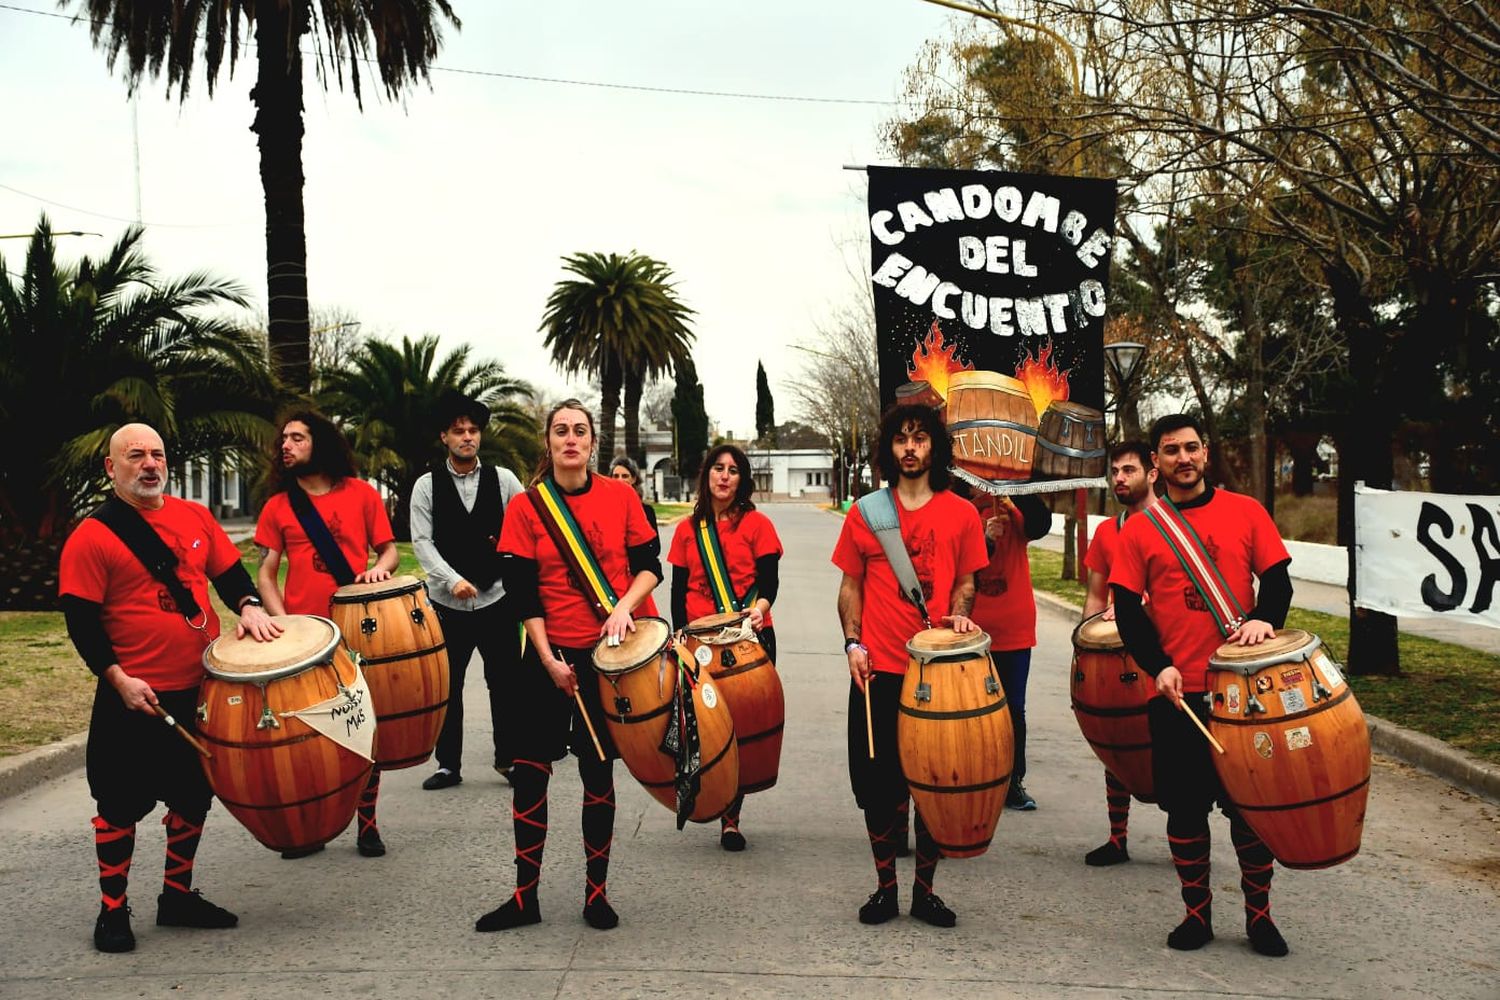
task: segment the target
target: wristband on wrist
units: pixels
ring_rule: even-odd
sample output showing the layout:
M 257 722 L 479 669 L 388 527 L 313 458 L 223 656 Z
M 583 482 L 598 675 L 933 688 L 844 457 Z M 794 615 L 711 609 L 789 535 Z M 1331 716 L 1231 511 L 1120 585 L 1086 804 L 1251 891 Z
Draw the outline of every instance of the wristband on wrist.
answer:
M 844 649 L 845 655 L 852 649 L 858 648 L 863 651 L 867 651 L 866 647 L 864 646 L 859 638 L 846 638 Z

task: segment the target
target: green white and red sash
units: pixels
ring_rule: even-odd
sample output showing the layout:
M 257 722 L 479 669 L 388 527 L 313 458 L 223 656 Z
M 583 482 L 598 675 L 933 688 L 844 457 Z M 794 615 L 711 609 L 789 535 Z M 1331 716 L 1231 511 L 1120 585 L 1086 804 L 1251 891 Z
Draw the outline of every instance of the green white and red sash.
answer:
M 1147 519 L 1159 532 L 1208 607 L 1222 635 L 1227 638 L 1244 622 L 1245 613 L 1191 525 L 1169 498 L 1163 496 L 1143 512 Z
M 710 516 L 699 522 L 694 533 L 700 558 L 708 578 L 717 613 L 739 612 L 750 606 L 757 598 L 757 586 L 753 584 L 744 596 L 737 596 L 734 592 L 732 580 L 722 548 L 716 526 L 716 520 L 710 511 Z
M 545 478 L 525 492 L 563 560 L 568 566 L 601 621 L 613 611 L 618 601 L 606 574 L 588 544 L 565 499 L 552 479 Z

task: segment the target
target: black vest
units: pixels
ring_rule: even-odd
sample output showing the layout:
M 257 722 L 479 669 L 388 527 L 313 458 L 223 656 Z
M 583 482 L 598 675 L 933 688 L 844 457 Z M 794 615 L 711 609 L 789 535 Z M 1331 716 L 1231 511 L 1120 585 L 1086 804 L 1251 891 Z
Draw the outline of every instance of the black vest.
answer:
M 432 515 L 434 544 L 445 561 L 462 577 L 481 591 L 490 588 L 500 576 L 500 558 L 496 549 L 503 516 L 503 503 L 498 474 L 494 466 L 480 465 L 477 494 L 472 511 L 466 510 L 447 464 L 443 461 L 432 469 Z

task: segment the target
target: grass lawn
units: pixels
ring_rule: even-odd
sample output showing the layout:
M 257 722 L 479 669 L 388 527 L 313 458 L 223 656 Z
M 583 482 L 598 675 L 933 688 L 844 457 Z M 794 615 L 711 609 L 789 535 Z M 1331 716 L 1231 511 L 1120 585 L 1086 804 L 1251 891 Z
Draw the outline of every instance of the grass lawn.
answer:
M 1403 675 L 1396 677 L 1357 676 L 1344 671 L 1363 709 L 1393 723 L 1431 735 L 1495 764 L 1500 764 L 1500 657 L 1404 632 L 1399 639 Z M 1345 664 L 1349 639 L 1348 618 L 1293 608 L 1286 625 L 1319 635 L 1336 661 Z M 1033 547 L 1029 549 L 1034 587 L 1082 605 L 1083 587 L 1076 582 L 1061 580 L 1061 554 Z

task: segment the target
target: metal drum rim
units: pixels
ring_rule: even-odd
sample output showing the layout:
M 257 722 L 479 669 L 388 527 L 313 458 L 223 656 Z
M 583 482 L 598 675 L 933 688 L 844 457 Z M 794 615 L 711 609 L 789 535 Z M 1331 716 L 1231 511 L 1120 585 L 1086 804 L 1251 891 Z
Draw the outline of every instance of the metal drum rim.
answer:
M 967 645 L 955 646 L 939 650 L 913 648 L 912 643 L 915 637 L 906 643 L 906 648 L 910 656 L 922 663 L 930 663 L 942 660 L 952 661 L 967 658 L 974 655 L 987 655 L 992 647 L 992 639 L 987 632 L 980 630 L 973 633 L 979 638 Z
M 593 667 L 598 673 L 609 676 L 619 676 L 641 668 L 662 655 L 671 646 L 671 624 L 659 616 L 642 616 L 634 619 L 638 627 L 643 622 L 659 622 L 666 630 L 662 644 L 640 661 L 627 666 L 614 666 L 606 667 L 600 666 L 594 653 L 607 641 L 607 637 L 601 637 L 591 651 L 590 659 Z
M 323 616 L 307 615 L 306 617 L 322 622 L 332 630 L 332 639 L 315 654 L 296 663 L 252 673 L 230 673 L 215 668 L 209 661 L 209 654 L 217 643 L 217 639 L 206 648 L 202 656 L 202 663 L 206 674 L 218 680 L 239 683 L 262 683 L 298 674 L 329 661 L 343 641 L 342 631 L 334 621 Z
M 1298 662 L 1309 659 L 1314 652 L 1323 647 L 1322 639 L 1314 633 L 1308 632 L 1310 639 L 1308 643 L 1290 650 L 1256 659 L 1231 663 L 1210 656 L 1208 664 L 1209 670 L 1240 674 L 1247 677 L 1252 676 L 1261 670 L 1283 664 Z

